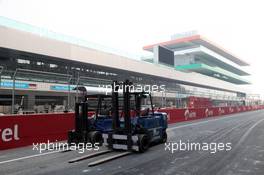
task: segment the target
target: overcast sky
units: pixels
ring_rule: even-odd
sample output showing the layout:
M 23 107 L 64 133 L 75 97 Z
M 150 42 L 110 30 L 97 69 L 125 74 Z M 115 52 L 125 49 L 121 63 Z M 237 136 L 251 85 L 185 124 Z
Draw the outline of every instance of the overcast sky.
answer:
M 86 0 L 0 0 L 0 15 L 37 26 L 49 29 L 56 32 L 73 36 L 104 45 L 134 54 L 140 54 L 143 46 L 154 43 L 169 40 L 171 34 L 193 30 L 197 30 L 204 36 L 222 46 L 244 60 L 252 64 L 249 70 L 252 76 L 248 78 L 254 84 L 250 87 L 253 93 L 260 93 L 264 94 L 264 71 L 263 64 L 264 55 L 262 41 L 264 41 L 264 3 L 260 0 L 189 0 L 125 0 L 96 0 L 92 1 Z

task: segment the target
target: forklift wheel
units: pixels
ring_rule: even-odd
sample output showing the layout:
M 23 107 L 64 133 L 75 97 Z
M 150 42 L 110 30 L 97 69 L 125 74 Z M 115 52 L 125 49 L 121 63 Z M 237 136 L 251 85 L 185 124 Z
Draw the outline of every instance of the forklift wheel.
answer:
M 149 137 L 145 134 L 140 134 L 139 137 L 139 142 L 138 140 L 139 145 L 138 143 L 139 148 L 139 152 L 143 153 L 144 152 L 149 148 L 150 142 Z
M 162 143 L 166 143 L 167 141 L 167 135 L 166 131 L 164 131 L 162 137 L 161 141 Z
M 88 137 L 90 141 L 94 146 L 95 143 L 99 143 L 100 147 L 101 146 L 103 141 L 102 134 L 98 131 L 91 131 L 93 132 L 89 132 Z

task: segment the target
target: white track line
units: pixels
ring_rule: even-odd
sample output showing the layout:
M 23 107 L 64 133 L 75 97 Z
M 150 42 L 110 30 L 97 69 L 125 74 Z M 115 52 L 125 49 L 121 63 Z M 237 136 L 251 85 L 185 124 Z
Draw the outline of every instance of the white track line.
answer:
M 264 121 L 264 119 L 260 120 L 257 122 L 246 131 L 246 133 L 244 133 L 244 134 L 240 139 L 236 146 L 236 147 L 242 144 L 243 141 L 244 143 L 244 141 L 252 131 L 257 125 Z
M 14 159 L 12 159 L 0 162 L 0 164 L 3 164 L 12 162 L 16 161 L 23 160 L 31 158 L 38 157 L 51 154 L 56 153 L 61 151 L 53 151 L 51 152 L 50 152 L 38 154 L 33 155 L 29 156 L 22 157 Z

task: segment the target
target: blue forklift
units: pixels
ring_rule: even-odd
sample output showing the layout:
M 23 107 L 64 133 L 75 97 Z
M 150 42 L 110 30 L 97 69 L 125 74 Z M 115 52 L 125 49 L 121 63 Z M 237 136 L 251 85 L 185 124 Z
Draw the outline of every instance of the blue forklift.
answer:
M 154 112 L 152 101 L 151 94 L 146 92 L 131 92 L 132 82 L 127 80 L 119 86 L 115 87 L 112 92 L 112 100 L 113 104 L 112 109 L 112 131 L 103 134 L 104 145 L 113 150 L 120 150 L 140 152 L 145 152 L 149 147 L 151 145 L 155 143 L 165 143 L 167 140 L 167 135 L 166 130 L 168 126 L 167 121 L 167 114 L 160 112 Z M 142 110 L 141 103 L 145 98 L 149 97 L 150 103 L 150 110 L 149 108 Z M 118 88 L 122 87 L 123 92 L 123 96 L 119 98 Z M 136 117 L 131 117 L 131 110 L 136 112 Z M 120 98 L 122 99 L 123 105 L 121 109 L 119 107 Z M 122 111 L 120 116 L 120 110 Z
M 99 143 L 99 145 L 101 145 L 103 140 L 102 139 L 102 133 L 108 132 L 112 130 L 112 121 L 110 113 L 112 96 L 110 95 L 99 94 L 95 94 L 93 95 L 84 95 L 82 102 L 78 103 L 75 104 L 75 129 L 68 132 L 68 142 L 69 144 L 73 143 L 77 144 L 80 143 L 93 143 L 91 144 Z M 90 117 L 88 117 L 89 112 L 94 114 Z

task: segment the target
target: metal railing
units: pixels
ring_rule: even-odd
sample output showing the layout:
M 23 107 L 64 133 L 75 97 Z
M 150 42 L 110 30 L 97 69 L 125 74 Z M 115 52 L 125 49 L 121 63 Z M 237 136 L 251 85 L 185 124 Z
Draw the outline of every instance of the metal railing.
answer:
M 34 70 L 24 69 L 17 68 L 14 73 L 12 79 L 13 83 L 12 92 L 12 101 L 11 110 L 12 114 L 14 114 L 15 104 L 15 97 L 16 81 L 16 76 L 20 73 L 33 74 L 34 76 L 37 75 L 43 75 L 41 74 L 47 75 L 63 77 L 67 77 L 68 81 L 67 80 L 68 84 L 68 100 L 66 109 L 67 108 L 69 107 L 69 103 L 70 97 L 69 99 L 70 89 L 70 82 L 72 78 L 72 75 L 67 74 L 63 74 L 51 72 L 47 72 Z

